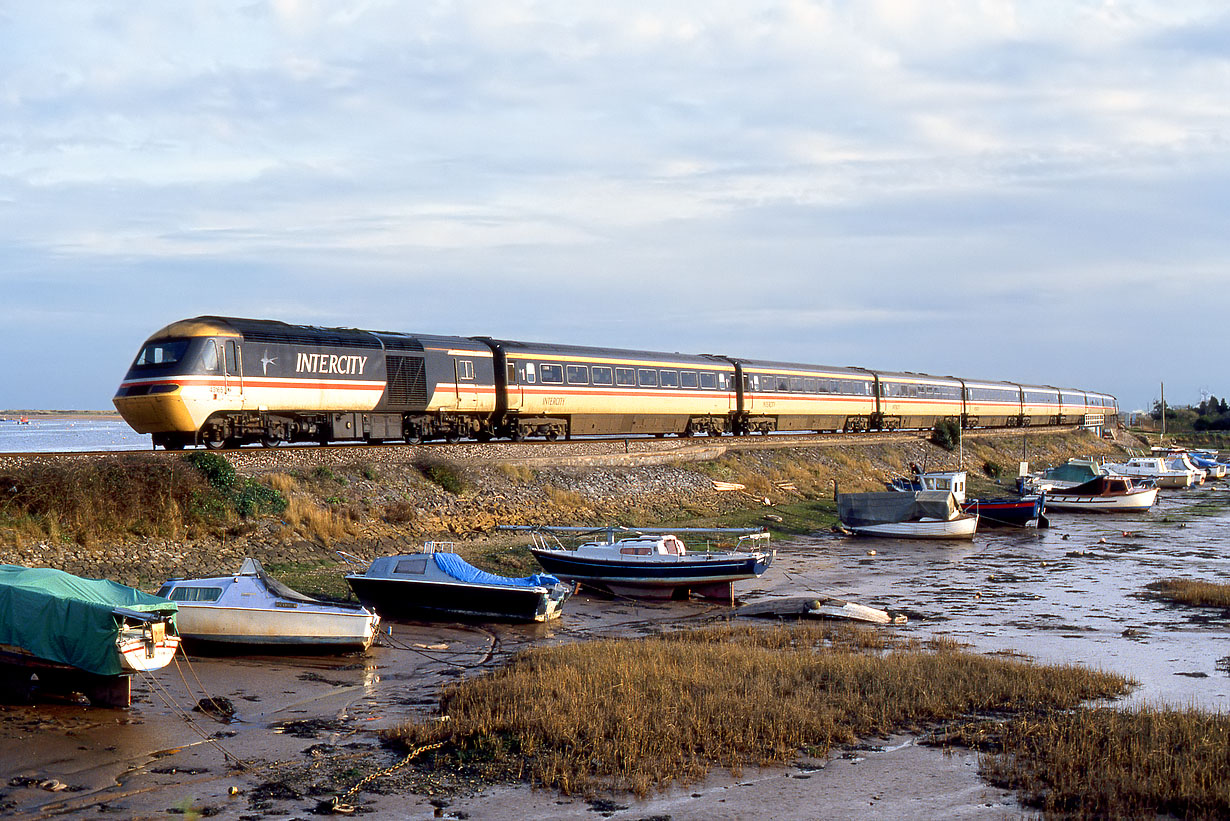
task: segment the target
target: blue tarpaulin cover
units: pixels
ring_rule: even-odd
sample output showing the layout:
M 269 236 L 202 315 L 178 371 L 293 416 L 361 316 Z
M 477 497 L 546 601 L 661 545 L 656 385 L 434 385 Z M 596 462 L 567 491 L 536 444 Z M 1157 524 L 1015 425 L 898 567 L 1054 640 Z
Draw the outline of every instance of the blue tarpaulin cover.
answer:
M 472 583 L 518 587 L 552 587 L 560 583 L 557 577 L 546 574 L 536 574 L 521 578 L 510 578 L 486 572 L 469 564 L 456 554 L 443 552 L 437 552 L 431 554 L 438 568 L 448 575 L 460 581 Z
M 98 675 L 117 675 L 123 672 L 116 649 L 120 620 L 112 611 L 118 607 L 138 611 L 172 615 L 178 607 L 172 602 L 108 580 L 87 579 L 50 568 L 30 568 L 0 564 L 0 643 L 20 648 L 41 659 L 70 665 Z

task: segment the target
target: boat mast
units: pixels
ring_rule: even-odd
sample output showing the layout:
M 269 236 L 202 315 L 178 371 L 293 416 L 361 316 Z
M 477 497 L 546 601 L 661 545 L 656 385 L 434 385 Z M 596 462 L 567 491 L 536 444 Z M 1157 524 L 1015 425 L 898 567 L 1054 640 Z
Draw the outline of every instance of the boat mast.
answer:
M 1161 394 L 1161 432 L 1160 439 L 1164 441 L 1164 438 L 1166 434 L 1166 408 L 1164 394 L 1164 381 L 1160 382 Z

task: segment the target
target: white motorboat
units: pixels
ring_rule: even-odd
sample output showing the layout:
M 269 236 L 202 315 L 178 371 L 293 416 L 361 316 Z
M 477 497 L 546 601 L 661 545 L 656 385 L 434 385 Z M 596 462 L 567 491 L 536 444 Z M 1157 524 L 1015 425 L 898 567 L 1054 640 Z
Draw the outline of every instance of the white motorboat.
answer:
M 1191 486 L 1197 478 L 1193 471 L 1168 467 L 1162 458 L 1154 456 L 1149 457 L 1137 456 L 1130 458 L 1128 462 L 1108 464 L 1105 467 L 1115 474 L 1136 479 L 1152 479 L 1158 487 L 1169 488 L 1182 488 Z
M 593 532 L 594 528 L 556 527 L 552 528 L 508 528 L 531 530 L 534 540 L 531 552 L 543 568 L 561 578 L 599 588 L 615 594 L 647 598 L 687 598 L 690 594 L 733 601 L 733 582 L 760 577 L 772 563 L 776 551 L 756 545 L 769 539 L 768 532 L 740 529 L 677 528 L 673 530 L 605 528 L 606 537 L 565 548 L 551 532 Z M 681 533 L 740 533 L 735 550 L 702 550 L 686 547 L 676 534 Z M 630 532 L 628 537 L 616 539 L 616 532 Z
M 951 491 L 924 491 L 909 492 L 859 493 L 837 494 L 838 514 L 843 526 L 856 535 L 919 539 L 972 539 L 976 532 L 979 519 L 978 515 L 963 512 Z
M 1148 510 L 1156 503 L 1158 487 L 1136 485 L 1130 478 L 1117 476 L 1101 476 L 1076 487 L 1051 491 L 1046 496 L 1046 505 L 1048 510 L 1088 512 L 1143 512 Z
M 156 594 L 177 603 L 178 611 L 176 621 L 180 637 L 190 640 L 234 647 L 289 648 L 305 650 L 363 650 L 371 645 L 377 633 L 379 616 L 358 604 L 326 602 L 299 593 L 267 575 L 258 560 L 245 558 L 238 573 L 218 577 L 168 580 Z

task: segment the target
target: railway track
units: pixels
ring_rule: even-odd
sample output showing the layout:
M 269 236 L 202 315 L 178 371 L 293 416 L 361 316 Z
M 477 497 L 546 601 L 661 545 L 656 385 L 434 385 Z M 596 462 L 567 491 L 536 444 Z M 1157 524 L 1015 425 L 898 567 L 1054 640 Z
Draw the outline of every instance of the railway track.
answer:
M 673 437 L 589 437 L 550 441 L 546 440 L 408 444 L 396 443 L 376 444 L 287 445 L 273 448 L 245 447 L 214 451 L 251 467 L 274 466 L 285 461 L 308 464 L 334 464 L 362 459 L 403 462 L 434 458 L 504 462 L 547 463 L 623 462 L 627 463 L 714 458 L 723 452 L 790 447 L 830 447 L 844 445 L 886 445 L 928 440 L 931 430 L 882 431 L 677 438 Z M 177 458 L 196 451 L 137 450 L 105 451 L 0 453 L 0 465 L 58 459 L 93 459 L 138 453 L 159 458 Z M 1067 433 L 1079 430 L 1076 426 L 1036 428 L 994 428 L 966 430 L 963 435 L 967 439 L 1018 437 L 1042 434 Z

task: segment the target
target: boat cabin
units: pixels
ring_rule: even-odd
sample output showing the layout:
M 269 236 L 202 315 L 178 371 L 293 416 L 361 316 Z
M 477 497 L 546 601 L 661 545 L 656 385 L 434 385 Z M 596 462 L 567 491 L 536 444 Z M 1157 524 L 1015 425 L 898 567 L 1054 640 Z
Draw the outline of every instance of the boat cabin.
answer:
M 667 535 L 662 537 L 654 538 L 644 537 L 623 539 L 618 542 L 619 551 L 621 555 L 635 555 L 639 556 L 656 555 L 685 555 L 687 551 L 683 543 L 676 537 L 672 535 Z

